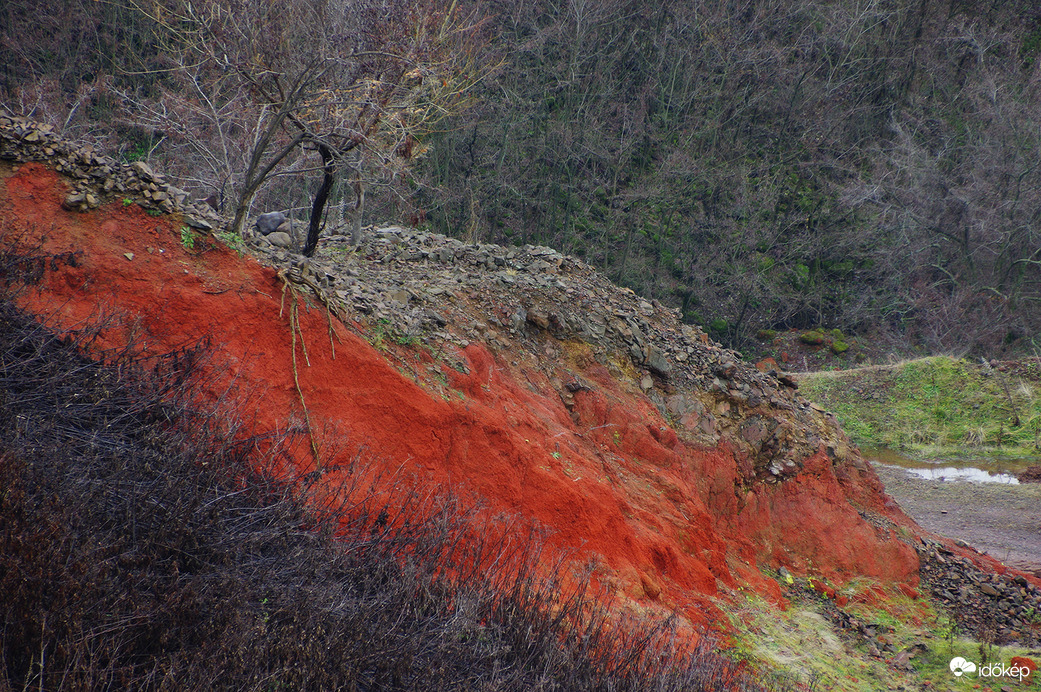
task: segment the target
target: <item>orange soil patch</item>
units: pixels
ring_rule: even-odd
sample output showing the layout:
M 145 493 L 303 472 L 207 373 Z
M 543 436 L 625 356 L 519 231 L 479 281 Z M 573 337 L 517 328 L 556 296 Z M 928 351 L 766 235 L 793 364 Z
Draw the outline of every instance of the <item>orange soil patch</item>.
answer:
M 595 556 L 601 563 L 600 581 L 623 597 L 680 609 L 695 622 L 703 622 L 721 588 L 746 585 L 779 602 L 780 587 L 758 569 L 783 565 L 842 583 L 857 575 L 916 585 L 918 564 L 913 549 L 862 520 L 854 507 L 905 519 L 886 499 L 874 474 L 837 466 L 821 451 L 794 480 L 747 489 L 741 486 L 738 462 L 728 448 L 696 449 L 682 442 L 645 397 L 627 391 L 594 362 L 584 372 L 599 388 L 575 394 L 577 423 L 543 373 L 498 359 L 480 343 L 453 354 L 465 363 L 468 374 L 451 370 L 449 385 L 463 394 L 446 399 L 425 390 L 352 331 L 334 321 L 335 358 L 331 350 L 326 312 L 302 300 L 297 305 L 309 366 L 297 344 L 298 375 L 314 428 L 345 437 L 394 469 L 401 465 L 428 483 L 485 498 L 493 508 L 533 518 L 551 528 L 555 545 L 574 551 L 576 563 Z M 21 304 L 62 330 L 75 329 L 104 314 L 119 315 L 121 328 L 107 331 L 102 346 L 120 347 L 131 334 L 150 351 L 158 354 L 209 337 L 220 365 L 206 391 L 211 397 L 224 397 L 230 385 L 247 394 L 257 432 L 282 429 L 303 415 L 293 376 L 289 311 L 283 303 L 283 286 L 274 271 L 211 242 L 200 242 L 193 253 L 182 247 L 177 217 L 153 218 L 136 206 L 115 202 L 87 214 L 67 212 L 59 206 L 68 188 L 57 174 L 35 163 L 8 173 L 0 194 L 8 234 L 27 229 L 22 242 L 40 241 L 45 253 L 79 252 L 75 267 L 57 263 L 36 287 L 21 294 Z M 302 449 L 300 464 L 312 463 Z

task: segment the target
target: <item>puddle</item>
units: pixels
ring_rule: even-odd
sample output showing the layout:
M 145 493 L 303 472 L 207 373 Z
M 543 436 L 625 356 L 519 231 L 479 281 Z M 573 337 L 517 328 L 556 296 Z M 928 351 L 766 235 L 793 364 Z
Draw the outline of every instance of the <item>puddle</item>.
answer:
M 976 467 L 954 467 L 948 466 L 932 468 L 906 468 L 884 464 L 893 468 L 898 468 L 928 480 L 945 481 L 956 481 L 1001 483 L 1018 486 L 1019 482 L 1015 476 L 1001 473 L 993 473 Z
M 891 468 L 897 468 L 924 479 L 943 482 L 948 481 L 1018 485 L 1017 473 L 1025 470 L 1028 466 L 1041 464 L 1041 460 L 1034 458 L 1001 458 L 954 460 L 949 459 L 937 460 L 911 459 L 891 450 L 879 449 L 866 449 L 862 451 L 865 458 L 875 464 Z

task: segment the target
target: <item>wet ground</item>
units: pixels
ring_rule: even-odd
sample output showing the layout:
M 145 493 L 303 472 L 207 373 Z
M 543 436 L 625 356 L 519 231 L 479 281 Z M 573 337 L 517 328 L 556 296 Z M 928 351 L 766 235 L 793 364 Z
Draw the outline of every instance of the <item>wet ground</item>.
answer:
M 934 463 L 910 460 L 887 453 L 865 452 L 885 485 L 887 491 L 907 513 L 926 529 L 953 539 L 960 539 L 1010 566 L 1041 574 L 1041 483 L 1019 484 L 1012 474 L 1027 463 L 1038 464 L 1037 460 L 1004 460 L 957 463 L 947 461 Z

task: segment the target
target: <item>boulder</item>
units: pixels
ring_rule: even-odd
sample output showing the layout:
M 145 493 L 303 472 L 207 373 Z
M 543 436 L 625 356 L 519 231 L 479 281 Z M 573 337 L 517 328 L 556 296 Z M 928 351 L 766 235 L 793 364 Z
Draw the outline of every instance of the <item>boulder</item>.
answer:
M 266 234 L 266 239 L 272 246 L 283 248 L 290 248 L 292 245 L 292 240 L 288 233 L 278 231 Z
M 287 220 L 285 216 L 282 212 L 276 212 L 263 213 L 257 217 L 255 224 L 258 231 L 261 235 L 267 236 L 277 232 L 280 225 Z
M 653 371 L 663 377 L 668 377 L 672 371 L 672 366 L 660 348 L 654 345 L 649 345 L 646 350 L 645 364 Z

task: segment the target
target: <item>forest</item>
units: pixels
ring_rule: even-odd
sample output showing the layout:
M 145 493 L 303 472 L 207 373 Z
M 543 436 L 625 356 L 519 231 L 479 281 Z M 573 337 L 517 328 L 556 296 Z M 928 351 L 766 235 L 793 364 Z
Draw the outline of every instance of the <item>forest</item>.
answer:
M 407 222 L 477 243 L 544 244 L 584 258 L 623 286 L 677 308 L 726 345 L 742 349 L 775 330 L 838 328 L 905 354 L 1036 355 L 1041 317 L 1041 104 L 1038 97 L 1041 8 L 1028 0 L 761 0 L 640 2 L 632 0 L 365 1 L 332 0 L 97 2 L 11 0 L 0 11 L 0 107 L 9 114 L 32 117 L 128 162 L 143 160 L 198 198 L 210 198 L 242 233 L 254 215 L 277 208 L 303 219 L 310 248 L 320 235 L 382 221 Z

